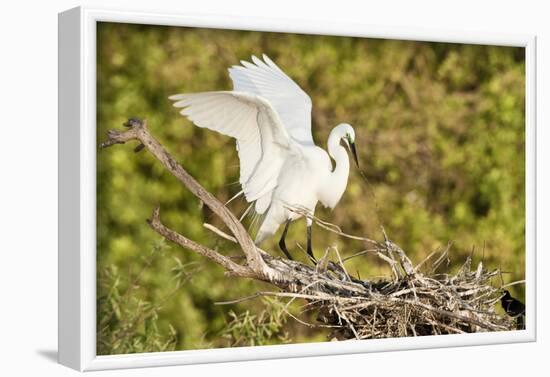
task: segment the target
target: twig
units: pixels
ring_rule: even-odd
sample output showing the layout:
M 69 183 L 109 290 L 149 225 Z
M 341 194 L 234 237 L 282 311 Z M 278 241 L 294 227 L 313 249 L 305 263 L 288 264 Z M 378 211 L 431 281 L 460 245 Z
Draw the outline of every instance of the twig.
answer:
M 518 280 L 520 281 L 516 281 L 506 284 L 503 285 L 499 288 L 503 289 L 512 286 L 521 284 L 525 284 L 527 282 L 524 280 Z
M 231 236 L 226 233 L 222 231 L 216 227 L 208 223 L 204 223 L 203 226 L 207 229 L 215 233 L 219 236 L 234 243 L 238 243 L 235 237 Z
M 160 208 L 157 206 L 153 211 L 151 218 L 147 222 L 156 232 L 173 242 L 174 242 L 185 248 L 190 249 L 204 256 L 222 266 L 227 270 L 241 277 L 256 277 L 258 276 L 254 271 L 249 268 L 236 263 L 215 251 L 193 241 L 170 229 L 163 225 L 160 219 Z

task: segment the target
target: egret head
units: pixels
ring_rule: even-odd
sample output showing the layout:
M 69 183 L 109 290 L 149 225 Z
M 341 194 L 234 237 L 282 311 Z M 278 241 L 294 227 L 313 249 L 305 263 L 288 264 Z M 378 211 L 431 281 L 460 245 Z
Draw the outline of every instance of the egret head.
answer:
M 358 159 L 355 144 L 355 133 L 353 128 L 350 124 L 346 123 L 342 123 L 334 128 L 333 133 L 336 133 L 342 142 L 346 145 L 348 149 L 352 154 L 356 164 L 358 168 L 359 166 Z

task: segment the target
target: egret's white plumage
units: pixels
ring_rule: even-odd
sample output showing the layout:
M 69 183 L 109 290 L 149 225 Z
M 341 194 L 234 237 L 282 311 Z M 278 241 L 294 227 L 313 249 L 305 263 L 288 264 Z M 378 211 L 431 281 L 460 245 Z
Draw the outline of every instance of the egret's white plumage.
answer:
M 174 95 L 169 98 L 175 101 L 174 106 L 182 108 L 181 113 L 199 127 L 211 129 L 225 135 L 235 138 L 240 162 L 240 183 L 246 200 L 254 205 L 256 213 L 264 215 L 256 237 L 257 244 L 274 234 L 282 223 L 294 220 L 300 216 L 288 208 L 303 208 L 313 214 L 318 201 L 327 207 L 335 208 L 346 188 L 349 172 L 349 160 L 347 152 L 340 144 L 342 139 L 351 148 L 356 137 L 350 124 L 340 124 L 331 131 L 328 141 L 328 153 L 314 144 L 311 131 L 311 98 L 269 58 L 263 54 L 263 61 L 253 56 L 253 63 L 241 61 L 242 66 L 229 67 L 229 73 L 234 85 L 233 91 L 221 91 Z M 333 168 L 330 157 L 336 162 Z

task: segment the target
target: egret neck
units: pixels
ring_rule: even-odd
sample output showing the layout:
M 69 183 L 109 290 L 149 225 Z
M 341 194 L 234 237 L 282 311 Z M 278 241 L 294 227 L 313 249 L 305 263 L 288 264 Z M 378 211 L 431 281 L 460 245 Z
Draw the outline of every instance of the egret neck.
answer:
M 349 175 L 350 165 L 348 153 L 340 143 L 343 137 L 345 137 L 351 127 L 347 124 L 340 124 L 332 130 L 328 139 L 328 152 L 330 156 L 335 162 L 335 166 L 333 170 L 330 174 L 329 179 L 327 183 L 328 187 L 324 190 L 325 194 L 326 205 L 332 209 L 337 205 L 343 194 L 346 188 Z

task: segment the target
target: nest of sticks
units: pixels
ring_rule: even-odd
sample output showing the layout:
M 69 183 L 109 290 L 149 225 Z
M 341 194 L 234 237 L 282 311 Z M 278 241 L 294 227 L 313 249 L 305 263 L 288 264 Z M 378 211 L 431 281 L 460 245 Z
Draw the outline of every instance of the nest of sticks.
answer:
M 380 242 L 367 238 L 346 234 L 337 226 L 310 215 L 302 209 L 292 209 L 304 216 L 308 216 L 320 227 L 344 237 L 362 241 L 369 246 L 364 252 L 344 259 L 335 247 L 328 248 L 314 269 L 293 261 L 280 260 L 294 270 L 296 284 L 290 284 L 281 287 L 283 292 L 277 295 L 294 299 L 301 298 L 307 301 L 307 310 L 317 310 L 317 319 L 323 327 L 331 328 L 330 338 L 336 340 L 384 338 L 514 330 L 518 327 L 516 318 L 497 313 L 496 306 L 503 296 L 502 275 L 499 269 L 487 270 L 481 262 L 472 267 L 472 257 L 468 257 L 455 273 L 437 272 L 448 267 L 450 244 L 444 249 L 434 251 L 416 266 L 400 247 L 389 239 L 382 227 L 384 241 Z M 344 263 L 348 258 L 359 257 L 363 254 L 373 254 L 389 265 L 393 277 L 377 281 L 361 280 L 353 277 L 346 270 Z M 268 263 L 280 269 L 272 260 L 279 259 L 268 256 Z
M 316 266 L 309 266 L 299 262 L 282 259 L 261 251 L 264 259 L 268 265 L 295 278 L 291 283 L 278 284 L 280 292 L 260 292 L 256 295 L 224 303 L 234 303 L 260 296 L 276 296 L 290 300 L 288 304 L 300 298 L 307 302 L 305 311 L 317 311 L 317 324 L 308 323 L 286 312 L 302 324 L 312 327 L 330 328 L 329 340 L 338 340 L 385 338 L 516 330 L 518 326 L 517 319 L 497 312 L 496 307 L 503 296 L 502 277 L 500 269 L 487 270 L 481 261 L 474 267 L 470 255 L 455 273 L 437 272 L 448 267 L 450 244 L 444 249 L 434 251 L 416 266 L 401 248 L 390 240 L 383 229 L 384 241 L 380 242 L 366 238 L 343 233 L 339 227 L 310 216 L 317 225 L 341 236 L 363 241 L 371 247 L 364 252 L 344 259 L 335 247 L 328 248 Z M 373 254 L 389 265 L 392 272 L 391 278 L 374 281 L 355 279 L 346 269 L 344 263 L 349 258 L 361 256 L 363 254 Z M 231 237 L 207 224 L 208 228 L 227 239 Z
M 366 339 L 449 334 L 512 330 L 517 327 L 513 318 L 498 314 L 495 309 L 502 295 L 502 290 L 494 286 L 491 281 L 501 275 L 498 270 L 486 270 L 481 262 L 472 270 L 470 256 L 458 271 L 452 274 L 434 272 L 447 257 L 447 250 L 430 266 L 426 266 L 431 273 L 421 273 L 416 267 L 408 271 L 404 268 L 402 260 L 393 258 L 395 245 L 390 242 L 378 251 L 392 262 L 395 279 L 373 282 L 361 281 L 369 292 L 361 295 L 333 296 L 330 300 L 310 299 L 310 303 L 318 308 L 318 320 L 324 324 L 332 327 L 331 337 L 339 340 L 350 339 Z

